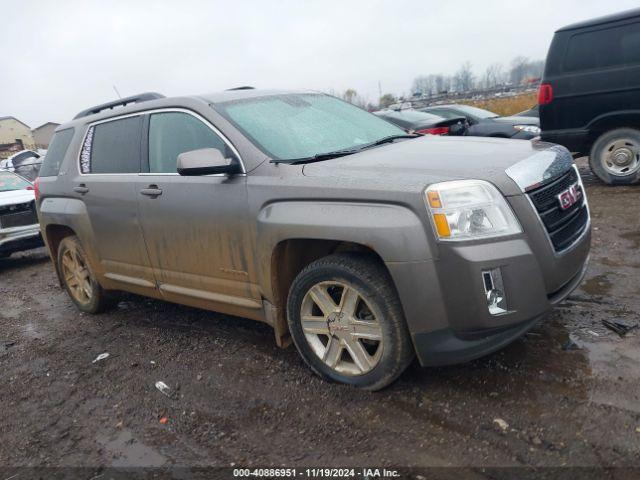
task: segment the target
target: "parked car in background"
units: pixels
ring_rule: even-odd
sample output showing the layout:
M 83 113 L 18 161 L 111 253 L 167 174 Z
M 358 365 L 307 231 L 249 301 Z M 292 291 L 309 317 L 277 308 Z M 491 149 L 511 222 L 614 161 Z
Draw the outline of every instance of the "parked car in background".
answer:
M 39 193 L 37 201 L 42 231 L 62 285 L 81 312 L 95 313 L 109 306 L 115 289 L 262 321 L 274 327 L 277 345 L 285 346 L 292 339 L 303 359 L 320 377 L 372 390 L 383 388 L 400 375 L 416 354 L 423 365 L 445 365 L 469 361 L 502 348 L 528 331 L 582 282 L 590 248 L 590 217 L 582 181 L 567 149 L 555 145 L 464 137 L 409 135 L 393 124 L 332 96 L 304 91 L 237 90 L 190 97 L 165 98 L 157 94 L 144 94 L 87 109 L 56 131 L 37 182 Z
M 458 136 L 465 135 L 467 130 L 467 122 L 464 116 L 453 116 L 449 118 L 429 113 L 413 110 L 405 109 L 407 110 L 383 110 L 373 113 L 401 128 L 408 133 L 413 133 L 437 135 L 447 135 Z
M 6 159 L 0 162 L 0 170 L 6 170 L 11 172 L 15 172 L 32 182 L 38 175 L 42 162 L 43 155 L 33 150 L 23 150 L 12 155 Z
M 539 107 L 540 106 L 536 105 L 535 106 L 529 109 L 519 113 L 515 114 L 515 116 L 520 117 L 528 117 L 539 118 Z
M 419 111 L 435 114 L 447 118 L 455 118 L 464 117 L 468 120 L 469 126 L 466 135 L 477 136 L 508 138 L 529 140 L 540 135 L 539 119 L 532 117 L 501 117 L 497 114 L 493 112 L 472 106 L 457 104 L 449 104 L 447 105 L 436 105 L 423 108 Z
M 577 154 L 589 155 L 591 170 L 603 181 L 610 184 L 635 184 L 640 182 L 640 8 L 617 14 L 578 23 L 559 29 L 555 34 L 548 53 L 545 70 L 539 92 L 540 117 L 543 140 L 561 144 Z
M 35 205 L 34 187 L 28 180 L 12 172 L 0 171 L 0 258 L 8 256 L 15 252 L 26 250 L 43 246 Z

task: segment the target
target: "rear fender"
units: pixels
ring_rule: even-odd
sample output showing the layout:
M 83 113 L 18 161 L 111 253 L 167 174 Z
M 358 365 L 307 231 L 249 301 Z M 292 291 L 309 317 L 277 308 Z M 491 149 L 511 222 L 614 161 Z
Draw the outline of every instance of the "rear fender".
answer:
M 51 243 L 46 234 L 48 225 L 59 225 L 67 227 L 72 230 L 78 237 L 84 249 L 93 270 L 98 277 L 102 277 L 103 273 L 100 261 L 96 253 L 91 246 L 94 245 L 94 234 L 85 205 L 81 200 L 68 198 L 47 197 L 41 201 L 38 210 L 41 229 L 42 234 L 57 269 L 57 262 L 51 249 Z

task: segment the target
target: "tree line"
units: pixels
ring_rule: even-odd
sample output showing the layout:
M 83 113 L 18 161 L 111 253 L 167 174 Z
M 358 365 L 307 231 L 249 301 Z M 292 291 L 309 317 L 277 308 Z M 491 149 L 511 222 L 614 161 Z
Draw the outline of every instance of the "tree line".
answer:
M 477 76 L 470 61 L 464 62 L 453 75 L 435 74 L 419 75 L 412 81 L 411 92 L 414 95 L 430 96 L 454 92 L 467 92 L 475 90 L 485 90 L 510 85 L 520 85 L 528 81 L 538 79 L 542 76 L 545 62 L 541 60 L 532 60 L 523 56 L 518 56 L 513 59 L 507 68 L 501 63 L 494 63 L 488 66 L 482 74 Z M 398 101 L 398 97 L 390 93 L 383 94 L 379 99 L 377 105 L 369 101 L 355 90 L 350 88 L 341 93 L 330 90 L 328 93 L 360 107 L 371 110 L 378 108 L 385 108 Z
M 454 75 L 435 74 L 421 75 L 415 78 L 412 85 L 412 93 L 429 96 L 449 92 L 464 92 L 476 89 L 489 89 L 506 85 L 519 85 L 530 79 L 537 79 L 541 77 L 544 69 L 544 60 L 531 60 L 526 57 L 518 56 L 512 60 L 509 67 L 505 68 L 503 64 L 499 63 L 490 64 L 480 76 L 476 76 L 470 62 L 464 62 Z

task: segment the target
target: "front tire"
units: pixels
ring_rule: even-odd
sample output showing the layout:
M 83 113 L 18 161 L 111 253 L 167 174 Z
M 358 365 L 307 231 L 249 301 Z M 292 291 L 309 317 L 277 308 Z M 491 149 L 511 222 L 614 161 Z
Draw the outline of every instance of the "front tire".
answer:
M 379 390 L 393 382 L 406 368 L 414 357 L 414 351 L 395 287 L 387 271 L 374 257 L 360 254 L 336 254 L 317 260 L 305 268 L 295 279 L 290 289 L 287 308 L 287 317 L 291 334 L 299 353 L 314 372 L 324 379 L 347 384 L 369 390 Z
M 113 300 L 103 288 L 99 285 L 89 264 L 84 250 L 77 236 L 64 237 L 60 244 L 57 257 L 58 267 L 64 287 L 71 299 L 82 312 L 94 314 L 102 312 L 113 305 Z
M 602 134 L 593 145 L 589 159 L 591 169 L 604 183 L 615 185 L 630 185 L 640 182 L 640 131 L 632 128 L 619 128 Z

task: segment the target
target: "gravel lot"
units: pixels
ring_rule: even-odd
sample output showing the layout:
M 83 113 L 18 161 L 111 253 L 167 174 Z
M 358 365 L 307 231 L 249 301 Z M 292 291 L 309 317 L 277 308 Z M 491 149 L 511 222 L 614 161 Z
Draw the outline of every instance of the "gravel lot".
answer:
M 640 331 L 623 338 L 603 327 L 601 319 L 640 320 L 640 187 L 606 187 L 583 168 L 593 215 L 594 241 L 590 268 L 583 286 L 532 332 L 497 354 L 463 366 L 423 369 L 414 364 L 395 385 L 379 393 L 370 393 L 323 382 L 314 376 L 292 348 L 283 351 L 274 345 L 272 330 L 262 324 L 133 296 L 125 296 L 116 310 L 97 316 L 80 315 L 60 288 L 46 252 L 42 249 L 0 260 L 0 465 L 9 466 L 290 466 L 331 465 L 390 466 L 640 466 Z M 154 387 L 158 380 L 168 384 L 171 396 L 165 396 Z M 92 364 L 98 353 L 109 352 L 109 358 Z

